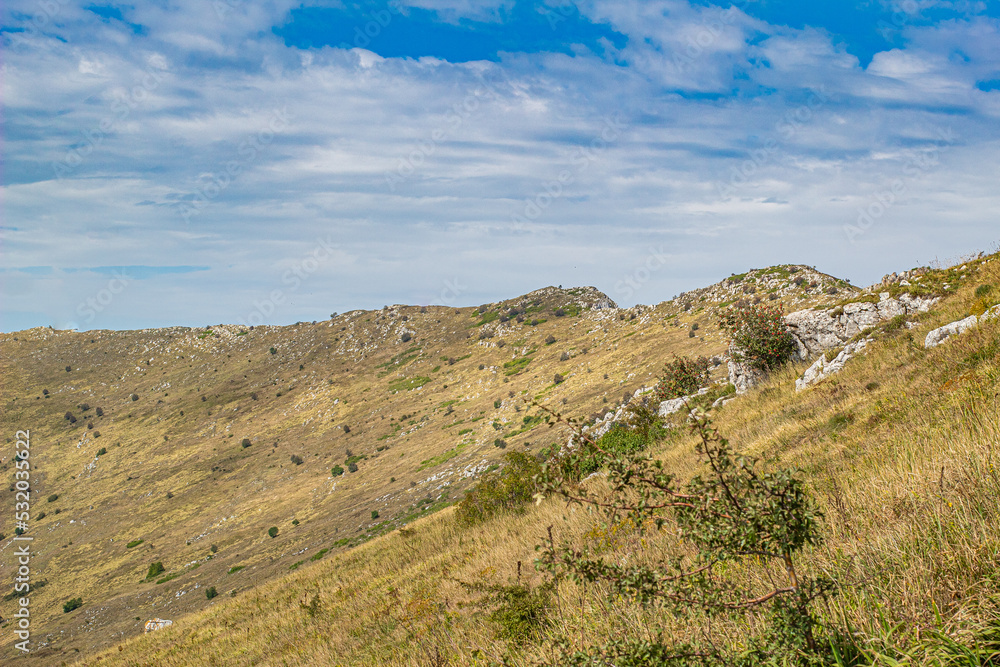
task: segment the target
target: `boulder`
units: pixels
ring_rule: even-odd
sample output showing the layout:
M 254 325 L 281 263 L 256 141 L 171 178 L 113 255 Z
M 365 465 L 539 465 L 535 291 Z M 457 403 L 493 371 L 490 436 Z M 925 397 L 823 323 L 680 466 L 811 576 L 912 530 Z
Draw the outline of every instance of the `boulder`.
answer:
M 1000 318 L 1000 304 L 994 306 L 988 310 L 979 317 L 979 322 L 982 323 L 994 319 Z
M 968 317 L 948 324 L 931 331 L 926 335 L 924 346 L 928 348 L 936 347 L 952 336 L 960 334 L 978 324 L 979 318 L 973 314 Z M 986 318 L 986 313 L 982 316 Z

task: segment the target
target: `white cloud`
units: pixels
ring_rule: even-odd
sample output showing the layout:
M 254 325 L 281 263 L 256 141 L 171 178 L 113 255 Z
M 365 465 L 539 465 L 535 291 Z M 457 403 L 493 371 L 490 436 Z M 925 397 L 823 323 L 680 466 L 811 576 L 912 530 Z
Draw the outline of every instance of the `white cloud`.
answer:
M 594 284 L 608 291 L 645 258 L 649 245 L 665 244 L 678 259 L 630 299 L 653 302 L 745 268 L 780 261 L 806 262 L 861 282 L 942 255 L 988 246 L 996 235 L 1000 93 L 974 90 L 975 81 L 995 77 L 1000 43 L 995 22 L 985 19 L 908 29 L 906 48 L 877 54 L 866 71 L 822 31 L 770 27 L 735 10 L 728 14 L 680 2 L 595 2 L 580 11 L 629 35 L 629 44 L 615 56 L 509 53 L 498 63 L 383 58 L 362 50 L 288 48 L 269 32 L 290 6 L 237 3 L 224 21 L 205 3 L 139 4 L 125 18 L 148 27 L 143 35 L 67 6 L 60 25 L 67 43 L 41 35 L 5 43 L 5 225 L 3 239 L 10 267 L 54 266 L 52 276 L 4 273 L 5 311 L 55 324 L 72 319 L 79 301 L 101 287 L 100 278 L 59 272 L 71 266 L 210 265 L 211 271 L 138 280 L 99 320 L 105 326 L 232 321 L 245 316 L 259 296 L 282 286 L 282 273 L 324 238 L 333 238 L 339 250 L 274 314 L 274 321 L 296 321 L 389 302 L 439 301 L 449 280 L 465 285 L 455 304 L 494 300 L 550 284 Z M 895 179 L 905 179 L 905 193 L 858 243 L 848 244 L 842 227 Z M 76 151 L 81 161 L 57 180 L 52 166 Z M 268 134 L 275 112 L 288 111 L 288 126 Z M 199 211 L 185 221 L 178 208 L 201 197 Z M 456 1 L 440 8 L 465 16 L 474 8 Z M 933 153 L 937 162 L 909 172 L 914 160 Z M 620 130 L 604 134 L 611 118 L 620 118 Z

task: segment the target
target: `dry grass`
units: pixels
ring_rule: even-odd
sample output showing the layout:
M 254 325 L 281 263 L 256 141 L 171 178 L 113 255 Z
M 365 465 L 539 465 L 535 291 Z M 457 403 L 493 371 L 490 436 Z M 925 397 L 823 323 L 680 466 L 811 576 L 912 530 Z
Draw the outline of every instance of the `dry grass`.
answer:
M 719 410 L 715 424 L 741 449 L 762 457 L 768 466 L 799 466 L 826 514 L 825 544 L 806 555 L 804 566 L 813 573 L 826 572 L 840 581 L 840 594 L 820 607 L 827 622 L 856 630 L 858 639 L 884 652 L 905 651 L 937 628 L 960 638 L 996 618 L 1000 551 L 1000 391 L 1000 321 L 985 325 L 932 350 L 923 350 L 923 337 L 930 328 L 967 315 L 975 286 L 987 281 L 1000 287 L 1000 262 L 995 259 L 964 284 L 916 328 L 884 335 L 839 375 L 803 393 L 795 393 L 793 380 L 801 368 L 779 372 L 764 386 Z M 678 639 L 697 637 L 704 627 L 696 616 L 681 621 L 604 595 L 602 590 L 561 582 L 549 614 L 553 623 L 540 643 L 514 647 L 496 638 L 495 628 L 459 582 L 513 582 L 520 561 L 522 578 L 537 585 L 542 579 L 529 565 L 547 526 L 622 558 L 655 560 L 677 546 L 673 534 L 642 534 L 627 527 L 599 528 L 598 517 L 548 501 L 521 516 L 501 517 L 476 528 L 458 529 L 448 509 L 351 550 L 266 583 L 182 619 L 173 628 L 121 642 L 120 647 L 86 660 L 87 665 L 476 665 L 507 658 L 515 666 L 552 658 L 549 638 L 565 636 L 578 645 L 598 643 L 616 635 L 651 638 L 660 627 Z M 685 476 L 697 468 L 690 437 L 672 440 L 655 454 Z M 715 626 L 721 641 L 739 645 L 759 628 L 759 620 L 750 615 L 746 623 Z M 904 664 L 939 664 L 924 654 Z M 307 609 L 314 596 L 318 599 L 315 615 Z M 746 571 L 748 584 L 761 575 Z

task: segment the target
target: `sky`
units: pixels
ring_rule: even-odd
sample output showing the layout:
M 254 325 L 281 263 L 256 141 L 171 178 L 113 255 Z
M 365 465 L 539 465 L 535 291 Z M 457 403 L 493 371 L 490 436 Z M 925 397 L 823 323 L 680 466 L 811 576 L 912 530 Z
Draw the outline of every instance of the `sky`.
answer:
M 530 0 L 399 0 L 368 2 L 161 0 L 115 3 L 66 0 L 7 0 L 0 9 L 2 120 L 0 179 L 0 331 L 30 328 L 127 329 L 231 323 L 275 325 L 326 319 L 333 313 L 393 304 L 465 306 L 497 301 L 550 285 L 593 285 L 624 306 L 658 302 L 752 268 L 798 262 L 865 286 L 894 271 L 996 249 L 1000 236 L 1000 2 L 955 0 L 735 0 Z

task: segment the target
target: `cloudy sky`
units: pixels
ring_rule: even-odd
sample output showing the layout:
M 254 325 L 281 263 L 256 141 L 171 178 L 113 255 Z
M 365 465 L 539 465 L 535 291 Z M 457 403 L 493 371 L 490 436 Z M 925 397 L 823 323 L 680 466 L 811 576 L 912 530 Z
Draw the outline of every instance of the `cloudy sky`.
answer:
M 0 331 L 39 326 L 116 329 L 232 322 L 282 324 L 391 303 L 469 305 L 510 297 L 547 285 L 594 285 L 622 304 L 654 303 L 744 270 L 779 263 L 805 263 L 861 285 L 892 271 L 997 247 L 1000 229 L 1000 2 L 954 0 L 738 0 L 734 3 L 705 0 L 411 0 L 329 3 L 276 0 L 153 0 L 114 4 L 53 0 L 6 0 L 2 9 L 3 145 L 0 238 Z

